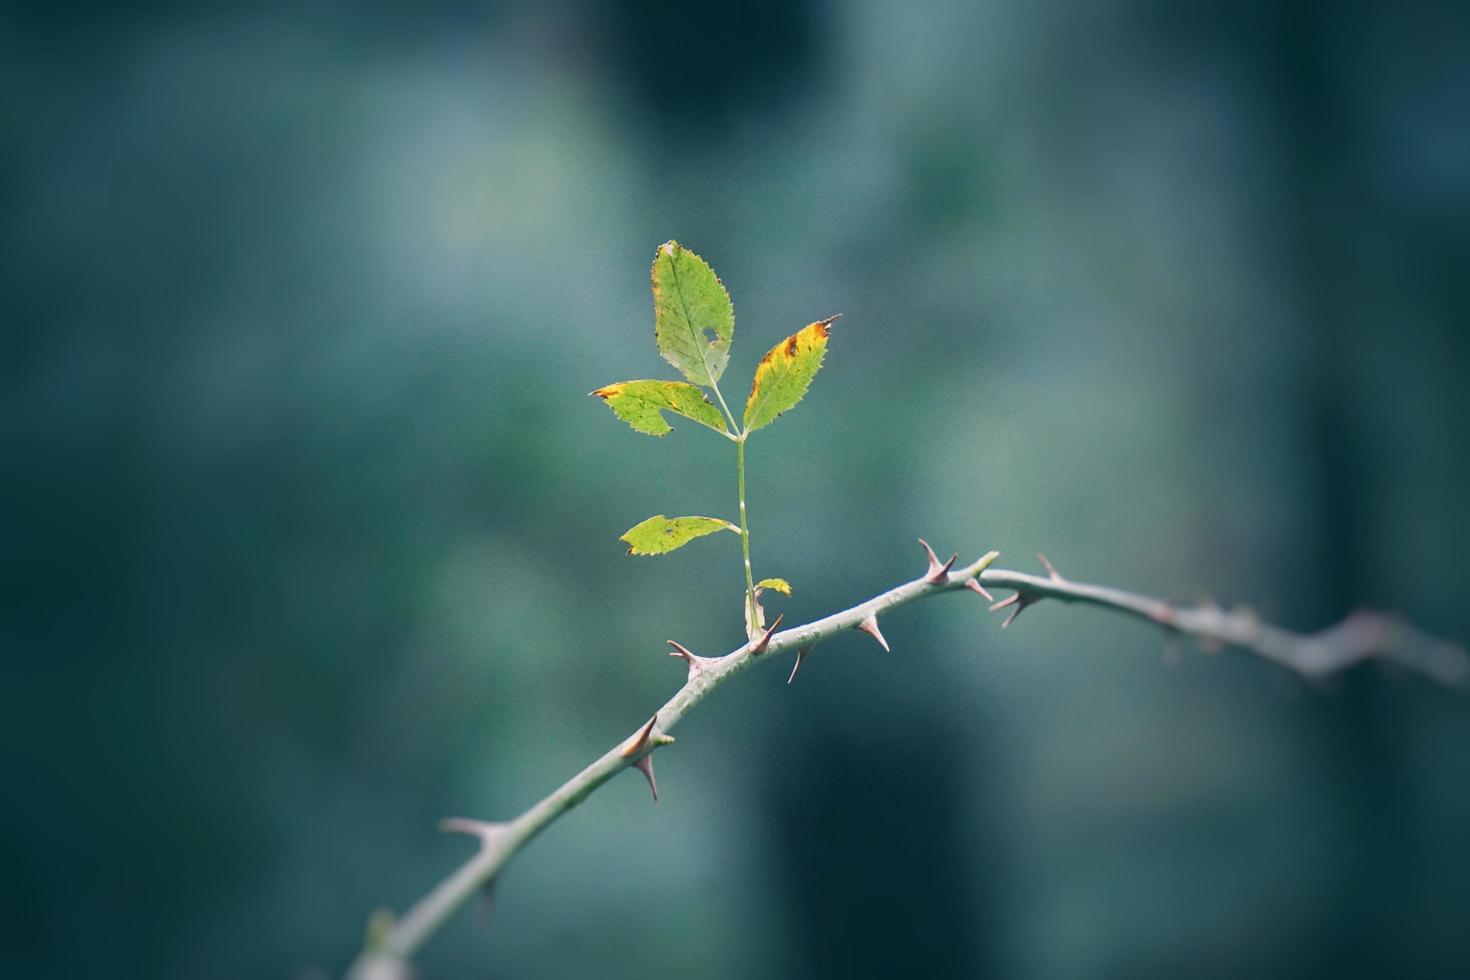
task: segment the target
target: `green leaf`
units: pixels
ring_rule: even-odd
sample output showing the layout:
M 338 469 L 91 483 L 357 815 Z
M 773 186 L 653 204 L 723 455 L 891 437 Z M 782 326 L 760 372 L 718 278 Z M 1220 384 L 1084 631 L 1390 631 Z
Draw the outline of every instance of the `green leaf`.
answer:
M 699 537 L 727 529 L 739 533 L 738 527 L 724 520 L 709 517 L 693 516 L 668 518 L 663 515 L 656 515 L 645 520 L 627 531 L 620 539 L 629 545 L 629 555 L 654 555 L 670 552 Z
M 819 369 L 825 352 L 830 325 L 836 320 L 836 316 L 810 324 L 771 349 L 758 364 L 749 397 L 744 412 L 744 425 L 749 432 L 764 427 L 784 412 L 795 406 L 804 397 L 813 378 Z
M 656 341 L 661 355 L 691 382 L 698 385 L 712 385 L 719 379 L 727 363 L 734 325 L 733 307 L 728 292 L 710 267 L 699 256 L 671 240 L 658 248 L 651 272 Z
M 609 385 L 590 393 L 603 399 L 613 412 L 637 431 L 656 436 L 661 436 L 671 431 L 661 411 L 671 411 L 723 433 L 729 433 L 724 417 L 696 386 L 682 382 L 655 380 L 636 380 Z
M 786 580 L 779 578 L 768 578 L 756 583 L 755 588 L 758 590 L 768 589 L 780 592 L 788 596 L 791 596 L 791 586 Z

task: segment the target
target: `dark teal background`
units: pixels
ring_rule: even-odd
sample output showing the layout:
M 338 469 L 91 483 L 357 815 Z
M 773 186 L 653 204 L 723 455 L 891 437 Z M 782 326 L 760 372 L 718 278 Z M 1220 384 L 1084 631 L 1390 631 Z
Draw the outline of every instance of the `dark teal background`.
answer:
M 992 547 L 1025 570 L 1043 550 L 1069 575 L 1176 597 L 1248 604 L 1287 626 L 1313 630 L 1363 605 L 1399 611 L 1444 636 L 1468 639 L 1470 420 L 1470 21 L 1453 3 L 753 3 L 339 4 L 276 5 L 10 6 L 0 18 L 4 305 L 3 414 L 5 787 L 0 972 L 7 976 L 316 977 L 341 973 L 374 906 L 405 907 L 472 850 L 434 830 L 440 816 L 511 817 L 627 733 L 682 680 L 664 640 L 719 654 L 739 643 L 741 572 L 734 536 L 710 537 L 664 559 L 626 558 L 616 536 L 651 513 L 735 514 L 732 447 L 688 422 L 660 441 L 631 432 L 585 392 L 614 380 L 674 376 L 654 350 L 647 265 L 671 236 L 707 257 L 732 290 L 738 319 L 727 388 L 742 395 L 759 354 L 804 323 L 840 311 L 826 367 L 804 404 L 751 442 L 749 499 L 756 573 L 791 579 L 788 621 L 811 620 L 919 573 L 919 535 L 969 560 Z M 1470 701 L 1373 666 L 1314 690 L 1243 654 L 1166 656 L 1157 632 L 1097 612 L 1042 605 L 1005 632 L 968 594 L 905 608 L 884 620 L 891 656 L 858 635 L 822 646 L 788 690 L 783 665 L 750 673 L 694 714 L 658 761 L 663 803 L 653 808 L 637 776 L 620 777 L 534 844 L 506 873 L 491 911 L 463 913 L 424 952 L 425 977 L 1448 977 L 1470 972 Z

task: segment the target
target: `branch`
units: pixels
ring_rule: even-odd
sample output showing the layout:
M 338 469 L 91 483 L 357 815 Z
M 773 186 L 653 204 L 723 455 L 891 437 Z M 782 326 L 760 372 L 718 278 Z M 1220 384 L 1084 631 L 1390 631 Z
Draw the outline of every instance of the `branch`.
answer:
M 942 564 L 927 543 L 921 541 L 930 561 L 924 576 L 822 619 L 778 633 L 779 619 L 761 635 L 720 658 L 699 657 L 671 640 L 672 655 L 686 660 L 689 676 L 677 693 L 627 738 L 515 819 L 500 824 L 457 818 L 442 822 L 443 831 L 467 833 L 480 839 L 480 851 L 396 920 L 383 911 L 373 915 L 365 950 L 348 973 L 355 980 L 395 980 L 409 976 L 407 961 L 474 893 L 489 888 L 507 862 L 544 829 L 621 771 L 634 767 L 643 773 L 657 802 L 651 753 L 675 740 L 667 733 L 713 690 L 756 662 L 793 650 L 797 659 L 788 684 L 817 642 L 854 628 L 868 633 L 887 651 L 888 645 L 878 628 L 878 617 L 912 601 L 966 588 L 992 600 L 988 588 L 1011 590 L 1013 594 L 991 605 L 991 611 L 1012 609 L 1001 626 L 1007 627 L 1026 609 L 1044 599 L 1094 605 L 1146 620 L 1170 633 L 1192 637 L 1208 650 L 1232 647 L 1250 651 L 1314 682 L 1372 657 L 1392 662 L 1447 686 L 1464 689 L 1470 674 L 1470 657 L 1463 648 L 1430 635 L 1392 616 L 1360 612 L 1315 634 L 1299 634 L 1262 622 L 1246 608 L 1227 612 L 1210 603 L 1186 607 L 1113 588 L 1071 581 L 1060 575 L 1042 555 L 1046 576 L 988 568 L 998 555 L 993 551 L 966 568 L 953 571 L 954 557 Z

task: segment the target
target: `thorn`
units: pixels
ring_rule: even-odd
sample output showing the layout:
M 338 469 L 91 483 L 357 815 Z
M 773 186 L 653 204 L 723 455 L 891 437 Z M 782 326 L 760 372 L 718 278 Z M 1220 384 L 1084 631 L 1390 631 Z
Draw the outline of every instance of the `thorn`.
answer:
M 778 615 L 776 619 L 766 630 L 758 641 L 753 641 L 749 647 L 752 656 L 758 655 L 766 650 L 774 633 L 784 617 L 784 613 Z
M 993 602 L 995 597 L 979 584 L 978 579 L 972 578 L 965 582 L 965 587 L 975 592 L 987 600 Z
M 1056 581 L 1063 581 L 1062 577 L 1053 566 L 1044 554 L 1038 553 L 1037 556 L 1041 563 L 1047 571 L 1050 578 Z
M 672 743 L 675 739 L 661 732 L 655 733 L 654 729 L 657 721 L 657 713 L 620 747 L 619 753 L 622 757 L 630 759 L 647 749 L 649 751 L 630 765 L 643 773 L 649 784 L 655 803 L 659 800 L 653 773 L 652 749 Z
M 1029 604 L 1019 591 L 993 604 L 988 611 L 993 612 L 1010 607 L 1014 607 L 1002 624 L 1003 629 L 1009 626 Z
M 941 564 L 932 548 L 924 539 L 920 538 L 919 542 L 923 547 L 928 558 L 929 566 L 923 578 L 926 583 L 933 585 L 946 583 L 948 574 L 958 557 L 957 552 L 945 563 Z
M 890 652 L 890 647 L 879 628 L 876 615 L 870 613 L 856 628 L 868 634 L 874 638 L 886 652 Z
M 636 755 L 644 749 L 648 743 L 658 716 L 654 714 L 634 735 L 629 738 L 621 748 L 619 754 L 625 758 L 630 758 Z
M 788 686 L 791 684 L 805 659 L 812 650 L 812 645 L 801 646 L 797 651 L 795 662 L 793 669 L 788 679 Z
M 653 756 L 650 754 L 645 756 L 633 765 L 637 769 L 646 777 L 652 796 L 654 802 L 657 803 L 659 799 L 657 789 L 653 766 Z
M 1149 616 L 1156 623 L 1171 630 L 1175 624 L 1175 609 L 1167 602 L 1158 602 L 1150 609 Z
M 439 827 L 442 832 L 451 833 L 460 833 L 478 837 L 483 846 L 488 846 L 494 837 L 504 829 L 502 824 L 483 821 L 467 818 L 453 817 L 441 820 Z
M 666 642 L 674 649 L 670 652 L 670 656 L 684 659 L 688 665 L 688 677 L 692 678 L 697 672 L 703 669 L 712 662 L 711 658 L 702 657 L 694 654 L 685 647 L 672 639 Z
M 989 612 L 995 612 L 1020 602 L 1020 593 L 1017 592 L 995 603 L 990 607 Z

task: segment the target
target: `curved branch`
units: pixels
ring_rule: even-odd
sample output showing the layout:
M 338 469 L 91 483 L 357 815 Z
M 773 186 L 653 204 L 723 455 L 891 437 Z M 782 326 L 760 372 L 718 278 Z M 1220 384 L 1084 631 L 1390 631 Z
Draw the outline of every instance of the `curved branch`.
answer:
M 366 947 L 348 975 L 356 980 L 392 980 L 408 976 L 407 960 L 474 894 L 489 887 L 508 861 L 545 828 L 622 770 L 638 768 L 654 789 L 652 752 L 674 741 L 668 732 L 713 690 L 757 661 L 771 660 L 791 650 L 797 653 L 797 667 L 817 642 L 853 628 L 867 632 L 888 649 L 876 624 L 880 615 L 914 600 L 966 588 L 990 599 L 988 588 L 1012 590 L 1013 594 L 993 604 L 990 610 L 1012 609 L 1002 626 L 1009 626 L 1023 610 L 1046 598 L 1093 605 L 1146 620 L 1172 633 L 1192 637 L 1208 648 L 1233 647 L 1252 652 L 1313 681 L 1373 657 L 1393 662 L 1449 687 L 1465 688 L 1470 672 L 1470 657 L 1463 648 L 1430 635 L 1392 616 L 1362 612 L 1315 634 L 1299 634 L 1260 621 L 1248 610 L 1225 611 L 1210 603 L 1186 607 L 1113 588 L 1067 580 L 1041 555 L 1046 576 L 988 567 L 998 555 L 993 551 L 964 569 L 952 570 L 955 558 L 941 564 L 925 542 L 930 565 L 924 576 L 822 619 L 776 633 L 776 623 L 761 636 L 718 658 L 697 657 L 675 643 L 675 653 L 688 663 L 687 682 L 639 728 L 545 798 L 511 821 L 492 823 L 455 818 L 441 824 L 445 831 L 469 833 L 481 840 L 479 851 L 395 921 L 382 912 L 374 916 Z
M 1228 612 L 1210 602 L 1187 607 L 1113 588 L 1068 580 L 1061 576 L 1043 556 L 1038 556 L 1048 571 L 1046 577 L 1005 570 L 986 570 L 979 578 L 986 586 L 1014 590 L 1014 595 L 992 606 L 992 610 L 1015 607 L 1002 626 L 1007 626 L 1024 609 L 1045 598 L 1099 606 L 1147 620 L 1171 632 L 1191 637 L 1207 649 L 1235 648 L 1251 652 L 1295 672 L 1309 680 L 1317 680 L 1343 670 L 1363 660 L 1377 658 L 1396 664 L 1448 687 L 1465 687 L 1470 678 L 1470 657 L 1463 648 L 1425 632 L 1395 616 L 1362 610 L 1317 633 L 1301 634 L 1261 621 L 1252 610 L 1241 606 Z

